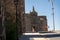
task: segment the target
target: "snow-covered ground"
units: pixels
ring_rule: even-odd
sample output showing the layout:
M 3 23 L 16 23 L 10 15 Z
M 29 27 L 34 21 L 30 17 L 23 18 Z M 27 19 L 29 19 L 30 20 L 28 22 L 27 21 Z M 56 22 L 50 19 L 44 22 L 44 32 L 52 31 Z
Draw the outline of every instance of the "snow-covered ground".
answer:
M 47 35 L 56 34 L 60 34 L 59 32 L 55 32 L 57 33 L 23 33 L 23 35 Z
M 60 40 L 60 31 L 54 31 L 56 32 L 46 33 L 39 33 L 41 32 L 33 33 L 23 33 L 23 35 L 18 39 L 21 40 Z
M 51 38 L 30 38 L 30 40 L 60 40 L 60 37 L 53 37 Z

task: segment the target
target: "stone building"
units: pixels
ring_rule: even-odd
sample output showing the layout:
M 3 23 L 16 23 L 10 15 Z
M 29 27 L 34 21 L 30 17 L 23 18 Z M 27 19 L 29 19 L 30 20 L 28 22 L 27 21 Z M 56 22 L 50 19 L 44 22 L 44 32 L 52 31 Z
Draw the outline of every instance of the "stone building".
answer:
M 4 30 L 4 28 L 6 28 L 5 26 L 4 27 L 2 25 L 3 23 L 2 23 L 3 21 L 2 21 L 3 17 L 2 15 L 3 13 L 1 9 L 3 7 L 3 10 L 4 10 L 4 25 L 6 25 L 9 20 L 11 23 L 16 23 L 16 6 L 14 2 L 14 0 L 0 0 L 0 38 L 2 38 L 1 40 L 3 39 L 3 36 L 5 36 L 6 37 L 6 35 L 3 30 Z M 24 3 L 25 2 L 25 0 L 19 0 L 17 5 L 17 22 L 19 25 L 17 25 L 17 28 L 18 28 L 17 30 L 18 30 L 18 34 L 20 34 L 21 32 L 23 32 L 22 28 L 24 27 L 24 13 L 25 13 L 25 5 L 24 4 L 26 4 Z M 1 6 L 1 3 L 3 6 Z M 3 1 L 4 3 L 2 3 Z M 3 34 L 4 33 L 4 34 Z M 5 35 L 4 34 L 5 34 Z M 2 35 L 3 35 L 3 36 Z
M 48 31 L 47 26 L 47 20 L 46 16 L 38 16 L 36 11 L 35 10 L 33 6 L 33 11 L 29 13 L 26 13 L 25 16 L 25 29 L 24 27 L 26 33 L 27 32 L 35 32 L 44 31 Z
M 17 18 L 17 23 L 18 24 L 20 24 L 16 26 L 18 27 L 18 32 L 19 34 L 24 31 L 23 30 L 22 28 L 24 27 L 24 20 L 25 8 L 25 2 L 24 4 L 25 0 L 18 0 L 17 9 L 17 16 L 16 15 L 16 6 L 14 0 L 5 0 L 5 21 L 7 22 L 9 20 L 13 20 L 10 22 L 12 22 L 16 23 L 16 16 Z
M 18 26 L 17 27 L 18 27 L 18 34 L 20 34 L 21 32 L 38 32 L 38 31 L 47 31 L 47 19 L 46 19 L 46 16 L 38 16 L 37 13 L 35 10 L 33 6 L 33 11 L 32 12 L 30 12 L 30 14 L 25 14 L 25 0 L 19 0 L 17 5 L 17 18 L 18 19 L 17 22 L 18 22 Z M 4 21 L 5 21 L 5 24 L 9 21 L 12 23 L 13 22 L 13 23 L 16 23 L 16 6 L 14 2 L 14 0 L 6 0 L 4 1 L 4 8 L 3 9 L 4 9 L 4 16 L 5 18 L 4 18 L 5 20 Z M 1 6 L 0 6 L 0 20 L 1 20 L 0 22 L 0 28 L 1 28 L 0 30 L 2 29 L 2 16 L 1 15 L 2 13 L 1 13 Z M 0 0 L 0 3 L 1 3 L 1 0 Z M 1 5 L 1 4 L 0 4 Z M 2 31 L 3 31 L 3 30 Z M 0 32 L 1 32 L 1 31 Z
M 2 0 L 0 0 L 0 40 L 6 40 L 5 28 L 4 23 L 4 15 L 3 17 L 4 13 L 4 1 Z

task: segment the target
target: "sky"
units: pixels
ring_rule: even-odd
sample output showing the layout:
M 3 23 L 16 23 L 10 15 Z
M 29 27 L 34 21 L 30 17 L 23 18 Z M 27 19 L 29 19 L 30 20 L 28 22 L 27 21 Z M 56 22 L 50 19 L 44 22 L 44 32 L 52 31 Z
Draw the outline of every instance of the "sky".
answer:
M 47 21 L 49 28 L 48 26 L 49 30 L 53 30 L 53 21 L 52 10 L 51 1 L 45 0 L 25 0 L 25 12 L 28 13 L 31 11 L 32 11 L 32 7 L 34 6 L 35 10 L 38 14 L 38 16 L 47 16 Z M 56 30 L 60 30 L 60 17 L 59 19 L 60 15 L 60 7 L 59 9 L 60 5 L 60 0 L 54 0 L 54 14 L 55 24 L 55 28 Z

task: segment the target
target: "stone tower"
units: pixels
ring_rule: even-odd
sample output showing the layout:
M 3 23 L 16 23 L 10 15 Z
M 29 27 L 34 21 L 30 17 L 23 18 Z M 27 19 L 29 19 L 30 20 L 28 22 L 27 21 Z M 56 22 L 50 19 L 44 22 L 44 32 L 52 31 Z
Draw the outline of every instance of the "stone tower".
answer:
M 4 21 L 11 20 L 11 18 L 13 22 L 16 22 L 16 6 L 14 2 L 14 0 L 5 0 L 5 8 L 6 12 L 5 17 L 6 15 L 6 20 Z M 18 21 L 17 19 L 18 23 L 18 33 L 21 34 L 19 33 L 24 31 L 22 30 L 24 27 L 24 19 L 25 7 L 25 2 L 24 4 L 25 0 L 19 0 L 18 3 L 17 8 L 17 12 L 18 16 L 17 14 Z
M 16 23 L 16 6 L 14 2 L 14 0 L 3 0 L 2 2 L 4 2 L 4 4 L 2 3 L 5 8 L 4 9 L 5 13 L 4 11 L 5 20 L 3 21 L 5 21 L 5 25 L 9 23 L 7 22 L 12 23 Z M 18 30 L 18 34 L 19 34 L 25 30 L 21 30 L 24 28 L 24 19 L 25 7 L 25 2 L 24 4 L 25 0 L 20 0 L 18 1 L 17 10 L 17 15 L 18 13 L 17 17 L 18 21 L 17 19 L 18 24 L 17 22 L 18 26 L 17 24 Z M 2 16 L 1 13 L 2 15 L 1 11 L 1 0 L 0 1 L 0 26 L 2 26 Z M 2 27 L 0 27 L 1 28 L 0 32 L 2 32 L 2 30 L 3 32 Z M 4 33 L 3 35 L 5 36 Z M 7 28 L 6 27 L 6 29 L 7 29 Z M 5 32 L 5 31 L 4 30 L 4 32 Z M 0 34 L 0 36 L 1 36 L 1 35 Z
M 16 21 L 16 7 L 14 3 L 14 0 L 0 0 L 0 40 L 6 40 L 5 37 L 6 37 L 5 32 L 5 27 L 1 25 L 3 25 L 2 18 L 3 20 L 2 16 L 3 18 L 2 14 L 4 13 L 5 17 L 4 19 L 6 20 L 4 20 L 6 25 L 7 21 L 8 21 L 15 23 Z M 17 10 L 18 16 L 18 23 L 19 21 L 18 30 L 19 30 L 18 32 L 20 35 L 20 31 L 21 33 L 23 26 L 24 28 L 24 17 L 25 9 L 25 5 L 24 0 L 19 0 L 17 7 L 18 12 Z M 11 20 L 12 21 L 10 21 L 10 20 Z

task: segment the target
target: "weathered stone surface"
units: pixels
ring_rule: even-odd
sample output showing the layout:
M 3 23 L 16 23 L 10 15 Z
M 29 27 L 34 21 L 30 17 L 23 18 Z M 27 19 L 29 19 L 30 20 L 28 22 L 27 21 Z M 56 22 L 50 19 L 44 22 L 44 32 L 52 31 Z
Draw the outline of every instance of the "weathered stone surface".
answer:
M 25 32 L 34 32 L 43 31 L 47 31 L 47 20 L 46 16 L 37 16 L 37 12 L 34 10 L 34 6 L 33 9 L 33 11 L 29 13 L 31 14 L 25 14 L 25 0 L 19 0 L 17 6 L 17 19 L 19 20 L 17 20 L 19 24 L 18 29 L 18 30 L 20 34 L 20 31 Z M 16 20 L 16 6 L 14 2 L 14 0 L 5 0 L 5 22 L 7 22 L 7 20 L 13 20 L 10 22 L 14 22 L 15 24 Z

